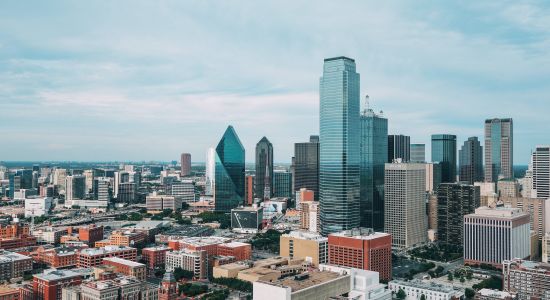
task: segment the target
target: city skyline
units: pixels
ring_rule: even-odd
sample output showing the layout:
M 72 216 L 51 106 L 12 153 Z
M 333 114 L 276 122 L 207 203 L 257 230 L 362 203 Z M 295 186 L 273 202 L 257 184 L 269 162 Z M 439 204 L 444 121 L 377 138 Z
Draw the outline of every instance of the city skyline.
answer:
M 335 9 L 335 3 L 297 3 L 300 9 L 310 11 L 308 16 L 298 15 L 279 6 L 251 3 L 237 7 L 204 3 L 189 5 L 168 4 L 158 5 L 115 3 L 95 3 L 71 5 L 38 3 L 32 12 L 20 3 L 1 3 L 2 19 L 0 28 L 0 108 L 3 113 L 0 132 L 4 137 L 0 160 L 51 160 L 106 161 L 177 160 L 181 152 L 190 152 L 196 161 L 205 161 L 206 148 L 216 145 L 216 138 L 230 124 L 236 128 L 248 153 L 246 161 L 252 163 L 255 143 L 262 136 L 269 136 L 276 150 L 274 162 L 290 162 L 294 144 L 318 133 L 318 76 L 323 58 L 343 55 L 354 58 L 363 77 L 361 96 L 371 95 L 371 108 L 388 118 L 389 134 L 411 135 L 411 143 L 425 143 L 429 154 L 431 133 L 456 134 L 459 145 L 470 136 L 478 136 L 483 145 L 483 120 L 490 118 L 513 118 L 515 122 L 515 164 L 526 165 L 535 146 L 550 144 L 550 138 L 544 133 L 544 117 L 550 112 L 547 103 L 550 55 L 545 50 L 550 41 L 545 19 L 550 7 L 534 3 L 501 6 L 498 2 L 479 4 L 423 4 L 420 10 L 411 9 L 413 4 L 351 2 L 341 5 L 349 14 L 331 16 L 331 22 L 324 24 L 316 18 Z M 352 32 L 353 38 L 339 36 L 342 31 Z M 102 22 L 96 23 L 96 15 L 101 16 Z M 287 45 L 282 50 L 274 46 Z M 468 24 L 463 24 L 467 14 Z

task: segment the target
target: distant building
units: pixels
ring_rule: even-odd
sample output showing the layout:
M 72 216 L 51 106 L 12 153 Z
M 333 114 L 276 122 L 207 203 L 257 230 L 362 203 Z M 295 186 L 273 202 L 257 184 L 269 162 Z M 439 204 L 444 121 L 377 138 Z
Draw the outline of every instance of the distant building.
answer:
M 483 288 L 476 292 L 476 294 L 474 298 L 476 300 L 512 300 L 516 299 L 516 295 L 506 292 L 491 289 Z
M 280 240 L 280 256 L 289 257 L 292 259 L 303 259 L 318 268 L 319 264 L 324 264 L 328 263 L 328 238 L 322 236 L 316 233 L 304 231 L 291 231 L 290 233 L 281 235 Z
M 462 299 L 464 296 L 464 291 L 460 288 L 456 287 L 456 288 L 451 285 L 445 285 L 432 282 L 425 282 L 415 279 L 416 280 L 409 281 L 393 280 L 389 282 L 388 287 L 392 293 L 397 294 L 399 290 L 403 290 L 407 296 L 406 299 L 420 299 L 423 295 L 426 300 L 445 300 Z
M 35 197 L 29 198 L 24 200 L 25 204 L 25 217 L 27 218 L 33 216 L 37 217 L 38 216 L 43 216 L 49 214 L 52 205 L 53 199 L 50 197 Z
M 544 263 L 539 263 L 531 261 L 525 261 L 517 259 L 507 260 L 502 262 L 503 274 L 503 291 L 517 294 L 518 299 L 550 299 L 550 264 Z
M 241 232 L 256 232 L 261 229 L 263 218 L 263 207 L 251 206 L 253 207 L 248 207 L 236 208 L 231 210 L 231 226 L 234 231 Z
M 195 184 L 192 180 L 183 180 L 180 182 L 173 182 L 171 185 L 171 195 L 177 198 L 185 203 L 191 203 L 199 201 L 200 196 L 197 188 Z
M 246 175 L 245 178 L 245 200 L 243 204 L 244 205 L 249 206 L 253 204 L 254 196 L 254 176 L 252 175 Z
M 542 240 L 542 262 L 546 263 L 550 263 L 550 232 L 546 232 Z
M 431 193 L 435 192 L 442 181 L 442 174 L 441 163 L 427 163 L 425 164 L 426 168 L 426 192 Z
M 273 146 L 269 140 L 264 136 L 256 145 L 255 175 L 255 197 L 263 199 L 270 199 L 273 195 L 274 190 L 273 185 L 274 180 L 273 173 L 274 168 L 273 163 Z
M 306 189 L 307 188 L 303 188 L 301 189 L 294 194 L 296 194 L 295 199 L 296 209 L 300 211 L 301 207 L 302 202 L 310 202 L 314 201 L 314 191 Z
M 81 175 L 72 175 L 66 177 L 65 198 L 66 201 L 79 200 L 85 199 L 86 193 L 86 178 Z
M 180 161 L 181 169 L 180 174 L 182 177 L 189 176 L 191 173 L 191 154 L 189 153 L 182 153 L 181 156 Z
M 275 171 L 273 174 L 274 178 L 273 195 L 275 197 L 280 197 L 291 198 L 293 197 L 292 188 L 292 173 L 285 171 Z
M 426 168 L 424 164 L 414 163 L 389 163 L 385 165 L 385 228 L 384 232 L 391 234 L 392 246 L 396 248 L 408 248 L 423 243 L 427 241 L 427 219 L 425 199 L 425 190 Z
M 483 171 L 483 152 L 482 147 L 477 137 L 469 137 L 464 143 L 459 152 L 459 180 L 466 183 L 470 184 L 474 184 L 474 182 L 479 182 L 484 180 Z
M 298 191 L 303 188 L 313 191 L 315 200 L 318 201 L 319 197 L 319 136 L 311 136 L 309 142 L 295 143 L 294 150 L 294 191 Z
M 467 184 L 453 183 L 443 183 L 439 185 L 437 192 L 437 218 L 438 222 L 437 229 L 438 240 L 442 243 L 448 245 L 463 245 L 464 216 L 469 214 L 474 213 L 480 202 L 479 187 Z
M 108 257 L 103 259 L 103 264 L 107 266 L 111 266 L 115 268 L 115 272 L 129 276 L 132 276 L 136 278 L 141 281 L 144 281 L 146 277 L 146 267 L 144 264 L 133 261 L 120 258 L 116 257 Z
M 109 191 L 110 183 L 110 179 L 105 177 L 100 177 L 102 178 L 95 178 L 93 182 L 93 189 L 94 199 L 104 204 L 105 208 L 106 207 L 111 198 L 111 195 Z
M 103 262 L 103 258 L 110 257 L 117 257 L 129 260 L 135 261 L 137 257 L 137 249 L 135 248 L 116 246 L 106 246 L 102 248 L 92 248 L 84 249 L 79 252 L 77 256 L 77 267 L 82 268 L 87 268 L 101 265 Z
M 410 160 L 411 162 L 424 163 L 426 162 L 425 149 L 425 144 L 411 144 L 410 147 Z
M 154 193 L 151 195 L 146 196 L 146 202 L 147 212 L 154 214 L 161 213 L 163 210 L 168 209 L 175 211 L 182 208 L 182 202 L 181 198 L 177 198 L 173 196 L 161 195 L 157 195 Z
M 404 162 L 410 162 L 410 136 L 400 135 L 388 135 L 388 163 L 392 163 L 394 160 L 399 159 Z
M 301 224 L 300 228 L 312 232 L 319 232 L 320 225 L 319 202 L 315 201 L 306 201 L 301 203 L 300 218 L 300 224 Z
M 176 268 L 180 268 L 184 270 L 193 272 L 195 278 L 199 279 L 203 279 L 207 278 L 208 274 L 208 255 L 206 250 L 197 251 L 186 249 L 182 249 L 184 250 L 180 250 L 166 253 L 166 271 L 174 271 Z
M 535 150 L 532 154 L 531 160 L 532 176 L 532 187 L 530 192 L 530 196 L 534 198 L 539 198 L 546 199 L 550 198 L 550 146 L 537 146 Z
M 213 154 L 214 164 L 214 194 L 215 211 L 229 212 L 243 203 L 245 190 L 244 186 L 245 182 L 245 150 L 233 127 L 229 126 L 222 137 Z
M 456 182 L 457 174 L 456 170 L 457 164 L 456 151 L 457 153 L 456 139 L 456 135 L 444 134 L 434 134 L 431 139 L 432 147 L 432 162 L 439 162 L 441 166 L 441 182 Z
M 42 273 L 34 275 L 33 282 L 33 291 L 35 300 L 58 300 L 62 298 L 62 287 L 77 286 L 82 283 L 82 278 L 81 274 L 70 270 L 61 270 L 49 269 L 51 270 L 46 270 Z
M 496 118 L 485 120 L 485 182 L 496 182 L 501 178 L 513 178 L 513 122 L 511 118 L 501 119 Z
M 360 228 L 336 233 L 328 235 L 328 260 L 329 264 L 379 272 L 381 278 L 389 281 L 392 277 L 392 259 L 391 255 L 392 239 L 390 234 L 377 232 L 370 230 Z
M 530 256 L 530 234 L 529 215 L 516 208 L 497 207 L 492 209 L 487 207 L 480 207 L 475 210 L 475 213 L 464 216 L 464 262 L 469 265 L 490 264 L 500 268 L 503 260 L 509 260 L 515 258 L 526 258 Z
M 497 193 L 499 197 L 520 197 L 521 193 L 520 194 L 521 187 L 519 183 L 516 179 L 508 178 L 510 179 L 502 179 L 498 180 L 497 185 Z
M 126 182 L 124 183 L 120 183 L 118 187 L 118 189 L 117 202 L 122 203 L 128 203 L 126 204 L 136 203 L 136 199 L 137 187 L 135 183 L 130 182 Z
M 524 212 L 530 214 L 530 229 L 535 232 L 537 236 L 539 241 L 542 239 L 546 232 L 550 232 L 550 198 L 548 199 L 525 198 L 519 197 L 501 197 L 500 200 L 504 205 L 509 206 L 513 208 L 519 208 Z

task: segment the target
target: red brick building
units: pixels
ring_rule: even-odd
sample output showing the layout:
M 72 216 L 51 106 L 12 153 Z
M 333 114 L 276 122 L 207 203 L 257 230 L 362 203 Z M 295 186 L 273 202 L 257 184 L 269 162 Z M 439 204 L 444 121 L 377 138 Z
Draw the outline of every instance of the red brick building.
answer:
M 102 226 L 88 225 L 90 226 L 87 226 L 79 227 L 78 232 L 79 237 L 80 241 L 86 242 L 90 247 L 93 247 L 97 241 L 99 241 L 103 239 L 104 231 Z
M 158 268 L 164 268 L 166 260 L 166 253 L 171 249 L 167 247 L 162 246 L 160 247 L 154 247 L 146 248 L 142 249 L 142 258 L 149 272 L 153 271 Z
M 133 261 L 136 261 L 137 255 L 137 250 L 136 248 L 116 246 L 107 246 L 103 248 L 94 248 L 84 249 L 80 251 L 77 255 L 77 267 L 81 268 L 85 268 L 102 265 L 103 263 L 103 258 L 110 257 L 117 257 Z
M 254 184 L 254 176 L 250 175 L 247 175 L 245 178 L 245 201 L 244 205 L 252 206 L 251 205 L 253 204 L 254 194 L 253 196 Z
M 77 250 L 70 248 L 53 248 L 55 249 L 38 250 L 36 260 L 45 264 L 53 268 L 64 268 L 75 267 L 77 263 Z
M 20 293 L 18 289 L 9 287 L 10 286 L 0 286 L 0 300 L 19 300 L 20 298 Z
M 328 258 L 329 264 L 337 265 L 379 272 L 381 279 L 387 280 L 391 280 L 392 261 L 391 254 L 391 235 L 386 233 L 380 233 L 365 229 L 356 229 L 328 235 Z
M 80 274 L 69 270 L 54 270 L 52 271 L 46 271 L 41 274 L 34 275 L 33 284 L 33 288 L 34 300 L 61 300 L 62 288 L 64 287 L 76 285 L 80 285 L 82 282 L 82 278 Z
M 146 267 L 144 264 L 116 257 L 109 257 L 103 259 L 103 265 L 114 267 L 116 273 L 124 274 L 125 275 L 134 277 L 141 281 L 144 281 L 146 277 Z
M 251 244 L 244 243 L 238 242 L 232 242 L 230 243 L 226 243 L 218 245 L 217 254 L 219 256 L 234 256 L 236 261 L 247 260 L 251 259 L 252 249 Z

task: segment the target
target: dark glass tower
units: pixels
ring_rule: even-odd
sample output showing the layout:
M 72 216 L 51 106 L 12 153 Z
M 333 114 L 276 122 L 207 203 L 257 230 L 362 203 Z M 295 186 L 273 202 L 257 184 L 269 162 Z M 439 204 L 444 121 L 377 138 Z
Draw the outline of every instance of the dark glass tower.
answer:
M 244 200 L 245 186 L 245 150 L 233 127 L 229 125 L 216 148 L 215 167 L 215 189 L 214 198 L 216 211 L 229 212 L 234 208 L 242 204 Z
M 280 197 L 291 198 L 292 194 L 292 176 L 291 172 L 282 171 L 276 171 L 278 172 L 274 172 L 274 184 L 273 193 L 275 197 Z
M 465 183 L 474 184 L 474 182 L 479 182 L 484 180 L 483 171 L 483 162 L 482 164 L 483 156 L 482 147 L 477 137 L 469 137 L 464 143 L 459 152 L 459 175 L 460 181 Z
M 480 206 L 480 188 L 477 186 L 455 183 L 444 183 L 439 185 L 437 192 L 437 225 L 438 239 L 442 244 L 463 246 L 463 238 L 464 216 L 468 214 L 474 213 L 475 209 Z
M 256 153 L 255 162 L 255 193 L 256 197 L 264 199 L 270 199 L 273 194 L 273 147 L 269 140 L 265 136 L 256 144 L 255 155 Z
M 400 135 L 389 135 L 387 138 L 387 143 L 388 147 L 387 148 L 388 154 L 387 158 L 388 158 L 387 162 L 392 163 L 394 159 L 402 159 L 403 162 L 410 162 L 410 136 Z
M 441 183 L 456 182 L 456 176 L 457 174 L 456 169 L 457 163 L 456 154 L 457 150 L 456 141 L 456 136 L 448 134 L 436 134 L 431 137 L 432 147 L 432 162 L 439 162 L 441 166 Z
M 358 227 L 360 223 L 360 150 L 359 146 L 360 130 L 359 122 L 360 112 L 359 98 L 360 84 L 359 75 L 356 71 L 355 60 L 345 57 L 336 57 L 324 60 L 323 75 L 320 79 L 320 211 L 321 233 L 325 235 Z
M 489 119 L 485 121 L 485 182 L 497 182 L 501 178 L 513 178 L 513 121 L 511 118 L 501 119 Z
M 295 143 L 295 147 L 294 151 L 295 155 L 294 164 L 294 192 L 298 191 L 303 188 L 314 191 L 314 197 L 317 202 L 319 199 L 319 136 L 312 135 L 314 136 L 310 136 L 310 141 L 302 143 Z
M 377 231 L 382 231 L 384 227 L 384 168 L 387 161 L 388 149 L 388 120 L 382 116 L 375 113 L 369 109 L 362 114 L 360 119 L 361 135 L 360 145 L 361 153 L 361 186 L 360 191 L 361 223 L 361 227 L 373 228 Z

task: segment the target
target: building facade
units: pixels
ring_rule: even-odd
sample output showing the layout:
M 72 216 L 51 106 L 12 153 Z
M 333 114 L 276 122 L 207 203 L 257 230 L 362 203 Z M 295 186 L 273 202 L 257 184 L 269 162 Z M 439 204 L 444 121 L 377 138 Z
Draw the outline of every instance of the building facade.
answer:
M 474 184 L 474 182 L 480 182 L 484 180 L 483 171 L 483 152 L 482 147 L 477 137 L 469 137 L 464 143 L 459 151 L 459 180 L 466 183 L 470 184 Z
M 425 149 L 425 144 L 411 144 L 410 149 L 410 161 L 413 162 L 420 163 L 424 163 L 426 162 Z
M 550 299 L 550 264 L 544 263 L 539 263 L 531 261 L 525 261 L 517 259 L 507 260 L 502 262 L 503 276 L 503 289 L 505 292 L 509 292 L 517 294 L 517 299 L 543 299 L 545 300 Z
M 292 173 L 287 171 L 277 171 L 273 173 L 274 178 L 273 183 L 274 181 L 273 190 L 273 196 L 276 197 L 293 198 L 292 181 Z
M 245 150 L 233 127 L 229 126 L 222 137 L 216 148 L 214 155 L 214 163 L 215 167 L 214 174 L 215 179 L 214 190 L 214 195 L 215 211 L 230 212 L 232 208 L 242 205 L 244 199 L 245 187 Z
M 531 168 L 532 184 L 530 194 L 531 197 L 535 198 L 539 198 L 546 199 L 550 198 L 550 146 L 537 146 L 535 150 L 532 154 L 531 161 Z
M 457 173 L 456 170 L 457 163 L 456 154 L 457 150 L 456 141 L 456 135 L 444 134 L 434 134 L 431 138 L 432 147 L 431 151 L 432 155 L 432 162 L 439 162 L 441 166 L 441 182 L 456 182 Z
M 485 120 L 485 182 L 497 182 L 499 178 L 513 178 L 513 122 L 511 118 L 501 119 L 496 118 Z
M 306 231 L 291 231 L 290 233 L 281 235 L 280 240 L 280 256 L 289 257 L 292 259 L 303 259 L 318 268 L 319 264 L 324 264 L 328 263 L 328 238 L 324 237 L 319 234 Z
M 180 159 L 180 163 L 181 167 L 180 174 L 182 177 L 189 176 L 191 173 L 191 154 L 189 153 L 182 153 Z
M 443 183 L 439 185 L 437 192 L 437 235 L 440 242 L 449 246 L 463 245 L 464 216 L 470 214 L 474 213 L 480 202 L 480 196 L 479 187 L 471 185 L 458 183 Z
M 314 191 L 315 200 L 318 202 L 319 198 L 319 136 L 311 136 L 309 142 L 295 143 L 294 150 L 294 191 L 298 191 L 303 188 Z
M 356 71 L 355 60 L 345 57 L 336 57 L 324 59 L 323 75 L 320 79 L 320 189 L 321 233 L 327 234 L 358 227 L 360 223 L 360 151 L 359 145 L 360 131 L 359 121 L 360 111 L 360 90 L 359 75 Z
M 399 159 L 404 162 L 410 162 L 410 136 L 400 135 L 388 135 L 387 140 L 388 138 L 387 146 L 388 144 L 388 158 L 387 162 L 391 164 L 394 160 Z
M 255 178 L 255 197 L 263 199 L 270 199 L 273 195 L 273 179 L 274 181 L 273 172 L 273 146 L 271 142 L 264 136 L 256 145 L 256 150 L 255 171 L 256 169 Z

